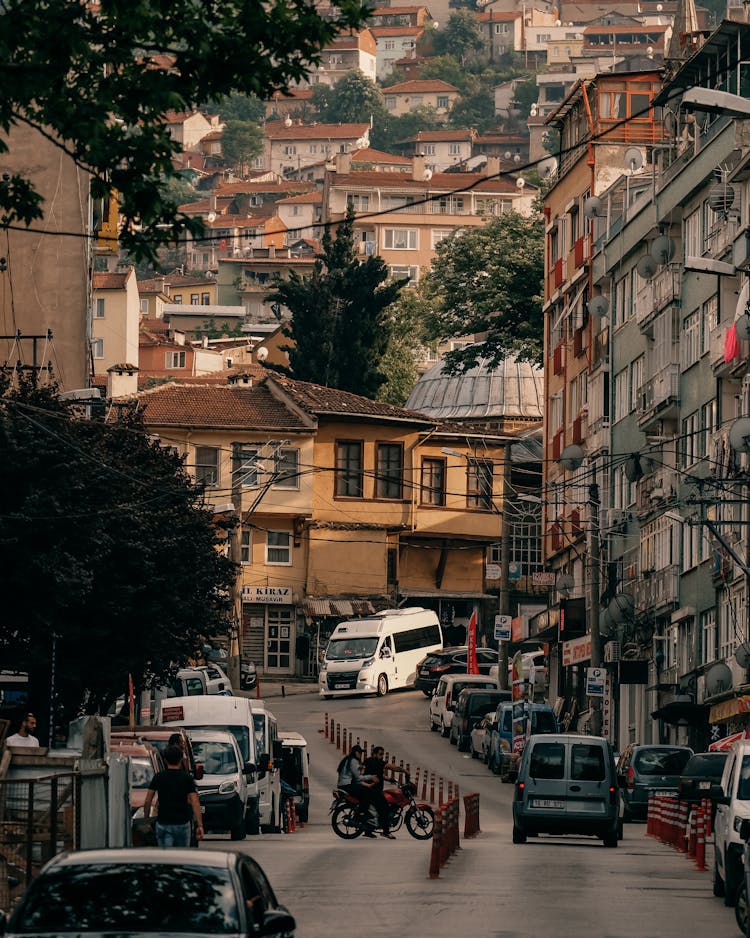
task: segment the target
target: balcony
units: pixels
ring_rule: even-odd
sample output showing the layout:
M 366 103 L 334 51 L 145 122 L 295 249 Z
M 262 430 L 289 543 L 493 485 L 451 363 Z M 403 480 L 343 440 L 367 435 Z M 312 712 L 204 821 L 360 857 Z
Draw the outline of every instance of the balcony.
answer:
M 728 330 L 731 324 L 728 320 L 718 324 L 710 332 L 710 359 L 714 377 L 742 379 L 748 369 L 748 362 L 750 343 L 746 341 L 738 341 L 739 354 L 727 362 L 724 356 L 725 343 Z
M 638 481 L 636 509 L 639 515 L 644 515 L 662 509 L 675 501 L 677 496 L 677 473 L 669 467 L 662 467 Z
M 717 259 L 721 257 L 732 247 L 737 230 L 738 222 L 737 218 L 731 216 L 717 221 L 705 237 L 705 249 L 708 254 Z
M 586 434 L 587 452 L 589 456 L 608 453 L 610 446 L 610 420 L 608 416 L 603 416 L 593 421 L 588 425 Z
M 674 363 L 666 366 L 640 386 L 638 390 L 637 413 L 639 428 L 645 430 L 652 421 L 676 416 L 676 411 L 679 404 L 680 372 L 679 364 Z
M 681 270 L 679 265 L 672 264 L 661 267 L 650 281 L 645 284 L 636 294 L 635 298 L 636 314 L 636 320 L 641 331 L 646 331 L 656 315 L 670 304 L 679 305 L 681 284 Z
M 670 565 L 660 569 L 652 571 L 642 570 L 640 578 L 633 585 L 636 608 L 639 613 L 650 609 L 655 612 L 664 611 L 679 605 L 679 565 Z

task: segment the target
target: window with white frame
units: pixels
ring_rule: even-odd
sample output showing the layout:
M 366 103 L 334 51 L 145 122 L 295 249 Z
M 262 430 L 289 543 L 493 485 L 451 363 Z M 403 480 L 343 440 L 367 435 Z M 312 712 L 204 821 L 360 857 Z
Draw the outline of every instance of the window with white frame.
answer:
M 709 559 L 710 555 L 710 544 L 701 524 L 697 524 L 683 525 L 683 571 L 690 570 Z
M 702 313 L 700 353 L 702 355 L 707 353 L 710 349 L 711 332 L 715 329 L 719 321 L 719 315 L 718 296 L 716 294 L 703 303 L 702 308 Z
M 424 144 L 422 147 L 423 154 L 426 156 L 434 156 L 436 151 L 435 144 Z
M 701 310 L 695 310 L 684 318 L 682 332 L 680 339 L 680 358 L 682 370 L 686 370 L 698 361 L 701 353 Z
M 282 531 L 268 531 L 266 534 L 266 563 L 270 565 L 290 565 L 292 562 L 292 548 L 291 533 Z
M 422 106 L 423 102 L 423 95 L 412 95 L 409 101 L 411 108 Z
M 437 246 L 437 244 L 449 237 L 452 233 L 452 229 L 431 229 L 431 245 L 433 249 Z
M 165 354 L 165 365 L 166 369 L 180 369 L 185 368 L 186 362 L 186 351 L 167 351 Z
M 384 248 L 394 250 L 416 250 L 418 243 L 418 231 L 415 229 L 384 229 Z
M 653 571 L 662 569 L 672 565 L 674 553 L 673 546 L 674 526 L 673 521 L 669 518 L 662 516 L 643 526 L 641 530 L 640 559 L 642 571 L 649 570 Z
M 312 154 L 317 154 L 318 150 L 318 145 L 315 143 L 311 143 L 309 146 L 309 153 Z
M 396 96 L 392 95 L 387 95 L 384 99 L 385 107 L 390 110 L 394 110 L 397 105 L 397 101 Z
M 370 206 L 369 195 L 364 194 L 351 193 L 347 195 L 347 202 L 354 211 L 368 211 Z
M 105 318 L 105 302 L 104 298 L 97 298 L 95 306 L 95 318 Z
M 259 486 L 259 466 L 258 462 L 259 452 L 258 448 L 241 446 L 235 450 L 235 456 L 236 464 L 234 484 L 246 488 L 254 488 Z
M 275 470 L 274 475 L 276 480 L 274 483 L 274 488 L 293 489 L 298 489 L 300 473 L 299 466 L 299 450 L 295 448 L 281 449 L 277 452 L 275 459 Z
M 641 388 L 644 382 L 645 355 L 640 355 L 630 365 L 629 400 L 629 408 L 631 413 L 637 412 L 638 396 Z
M 627 274 L 615 283 L 614 310 L 614 327 L 621 325 L 629 320 L 632 314 L 632 277 L 630 271 Z
M 149 309 L 149 300 L 141 298 L 139 301 L 139 308 L 141 313 L 148 313 Z
M 437 109 L 447 109 L 449 104 L 449 99 L 447 95 L 438 95 L 436 99 Z
M 395 265 L 390 265 L 390 275 L 392 280 L 399 280 L 408 279 L 410 283 L 417 283 L 419 276 L 419 269 L 417 266 Z
M 91 339 L 91 349 L 92 355 L 94 359 L 102 359 L 104 356 L 104 340 L 101 338 Z
M 588 373 L 584 371 L 570 381 L 570 411 L 571 415 L 577 415 L 586 407 L 588 400 L 587 391 Z
M 196 482 L 205 484 L 207 486 L 217 486 L 219 481 L 219 448 L 207 446 L 197 446 L 195 449 L 195 463 L 194 470 Z
M 288 156 L 292 155 L 296 155 L 297 151 L 296 145 L 286 145 L 284 148 L 284 154 Z
M 613 507 L 618 510 L 625 510 L 631 507 L 635 503 L 636 497 L 636 483 L 630 481 L 627 477 L 624 466 L 618 466 L 613 471 Z
M 384 40 L 384 51 L 393 51 L 395 48 L 395 40 Z
M 702 659 L 701 663 L 706 664 L 715 660 L 717 655 L 717 645 L 716 614 L 714 609 L 709 609 L 701 613 L 700 618 Z
M 700 424 L 700 417 L 698 411 L 694 411 L 682 420 L 682 464 L 685 469 L 692 467 L 698 460 L 698 455 Z
M 629 386 L 629 369 L 626 367 L 616 373 L 614 384 L 614 423 L 623 419 L 630 413 Z
M 449 155 L 460 155 L 461 151 L 461 143 L 449 143 Z
M 741 626 L 742 604 L 743 594 L 739 591 L 733 591 L 725 590 L 721 597 L 719 605 L 718 638 L 718 659 L 727 659 L 732 656 L 738 643 L 737 637 Z
M 710 453 L 711 441 L 714 433 L 718 428 L 718 418 L 717 401 L 714 399 L 700 406 L 700 432 L 698 442 L 698 450 L 697 454 L 699 458 L 706 458 Z
M 240 543 L 240 562 L 243 564 L 248 564 L 252 563 L 252 530 L 243 528 L 241 532 Z
M 699 208 L 688 215 L 684 221 L 683 241 L 685 257 L 697 257 L 701 256 L 703 247 L 701 219 L 701 209 Z

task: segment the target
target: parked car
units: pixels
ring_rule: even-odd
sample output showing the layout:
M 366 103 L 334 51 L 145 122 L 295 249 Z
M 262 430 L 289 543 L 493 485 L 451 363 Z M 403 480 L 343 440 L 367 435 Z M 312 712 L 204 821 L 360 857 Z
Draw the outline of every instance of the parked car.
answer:
M 728 755 L 726 751 L 695 753 L 688 761 L 678 782 L 678 796 L 681 801 L 696 802 L 709 797 L 712 784 L 720 784 L 723 772 Z
M 248 795 L 247 774 L 237 741 L 229 730 L 189 728 L 189 733 L 196 756 L 204 770 L 203 778 L 196 785 L 203 815 L 203 827 L 208 832 L 229 833 L 232 840 L 242 840 L 246 837 L 245 812 Z
M 715 896 L 723 896 L 726 905 L 733 906 L 736 902 L 743 875 L 743 853 L 744 843 L 739 832 L 743 821 L 750 819 L 750 740 L 742 739 L 735 743 L 727 755 L 720 786 L 711 789 L 710 794 L 716 806 L 714 825 L 714 854 L 713 891 Z
M 138 743 L 148 742 L 156 748 L 163 758 L 170 739 L 176 732 L 181 736 L 182 744 L 185 754 L 185 767 L 195 781 L 199 781 L 203 776 L 203 767 L 196 761 L 190 738 L 186 730 L 181 727 L 173 728 L 143 725 L 145 726 L 125 727 L 112 727 L 111 738 L 113 744 L 123 741 Z
M 514 780 L 517 773 L 519 758 L 513 751 L 513 739 L 514 735 L 512 702 L 505 702 L 499 705 L 491 721 L 490 740 L 489 738 L 487 763 L 493 773 L 500 775 L 503 782 L 510 782 Z M 531 723 L 529 736 L 560 732 L 553 710 L 549 705 L 533 703 L 530 706 Z
M 513 803 L 513 844 L 524 844 L 529 834 L 546 833 L 556 835 L 568 834 L 591 835 L 601 838 L 605 847 L 616 848 L 621 832 L 618 803 L 616 769 L 610 743 L 601 737 L 567 734 L 548 734 L 530 736 L 521 758 Z
M 155 846 L 153 834 L 148 825 L 143 823 L 143 808 L 151 780 L 157 772 L 162 771 L 165 767 L 161 754 L 151 743 L 119 739 L 112 737 L 110 745 L 111 751 L 129 759 L 130 801 L 132 832 L 132 841 L 134 846 Z
M 416 673 L 415 688 L 423 691 L 426 696 L 431 696 L 440 678 L 448 673 L 467 673 L 468 647 L 464 645 L 439 649 L 426 655 L 416 666 Z M 480 673 L 487 675 L 493 665 L 498 665 L 498 651 L 486 648 L 477 648 L 477 660 Z
M 430 730 L 435 731 L 440 730 L 443 737 L 448 737 L 452 716 L 458 696 L 463 689 L 468 686 L 486 689 L 497 689 L 497 684 L 485 675 L 470 675 L 466 673 L 446 674 L 440 678 L 430 700 L 429 709 Z
M 309 817 L 310 794 L 309 779 L 309 756 L 306 739 L 300 734 L 295 732 L 279 731 L 279 738 L 281 745 L 281 782 L 295 792 L 294 797 L 296 815 L 299 820 L 306 823 Z
M 457 746 L 459 751 L 468 751 L 471 732 L 476 725 L 488 712 L 495 711 L 499 703 L 510 700 L 512 691 L 506 691 L 466 688 L 460 692 L 452 718 L 449 737 L 449 741 Z
M 219 850 L 198 851 L 187 849 L 109 849 L 60 854 L 47 863 L 20 901 L 7 924 L 6 936 L 44 936 L 70 934 L 161 936 L 165 934 L 241 936 L 294 936 L 295 920 L 285 907 L 279 904 L 268 879 L 258 863 L 246 854 Z
M 485 715 L 475 726 L 470 735 L 470 751 L 472 758 L 480 758 L 482 762 L 487 763 L 488 753 L 494 714 L 490 712 Z
M 690 747 L 661 744 L 655 745 L 630 745 L 622 753 L 617 769 L 622 802 L 623 820 L 628 821 L 636 818 L 645 819 L 647 815 L 649 795 L 653 792 L 661 792 L 676 795 L 680 777 L 694 751 Z

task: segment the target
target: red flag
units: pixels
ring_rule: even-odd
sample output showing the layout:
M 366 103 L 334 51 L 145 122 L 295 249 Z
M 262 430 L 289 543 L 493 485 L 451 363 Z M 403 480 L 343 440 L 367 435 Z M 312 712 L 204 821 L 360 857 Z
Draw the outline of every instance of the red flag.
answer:
M 128 679 L 129 716 L 129 725 L 131 729 L 135 726 L 135 712 L 134 689 L 132 674 L 128 674 Z
M 468 641 L 467 672 L 470 674 L 479 674 L 479 670 L 476 652 L 477 624 L 477 617 L 476 610 L 473 610 L 468 627 Z
M 739 355 L 739 344 L 736 332 L 736 323 L 733 323 L 729 328 L 725 336 L 724 347 L 724 358 L 725 362 L 728 362 Z

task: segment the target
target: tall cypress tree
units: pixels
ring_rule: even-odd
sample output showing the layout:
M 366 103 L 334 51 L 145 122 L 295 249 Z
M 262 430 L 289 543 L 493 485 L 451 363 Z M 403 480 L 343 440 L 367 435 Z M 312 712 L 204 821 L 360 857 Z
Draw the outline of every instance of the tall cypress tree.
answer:
M 361 261 L 355 251 L 353 227 L 354 213 L 350 210 L 334 232 L 327 224 L 322 243 L 323 249 L 310 276 L 302 277 L 293 272 L 287 280 L 279 281 L 272 299 L 290 310 L 291 319 L 283 333 L 294 342 L 288 347 L 290 368 L 284 370 L 295 378 L 348 391 L 372 398 L 386 379 L 379 366 L 390 339 L 393 327 L 388 308 L 397 298 L 406 281 L 388 282 L 389 270 L 381 257 L 371 256 Z

